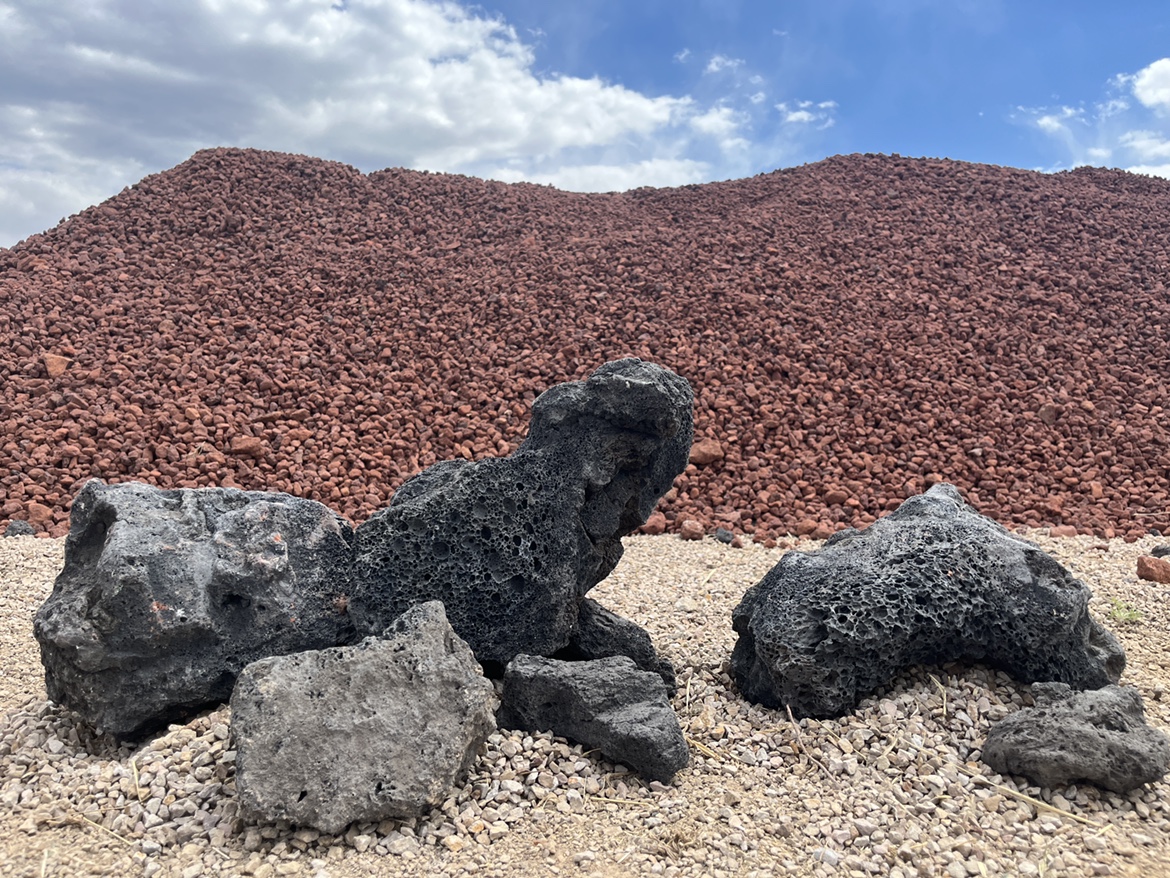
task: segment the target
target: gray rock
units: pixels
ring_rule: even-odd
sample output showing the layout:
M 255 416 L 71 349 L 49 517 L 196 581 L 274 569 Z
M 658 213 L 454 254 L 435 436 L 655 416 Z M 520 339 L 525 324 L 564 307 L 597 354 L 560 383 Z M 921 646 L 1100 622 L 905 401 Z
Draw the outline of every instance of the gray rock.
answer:
M 357 645 L 270 658 L 251 664 L 241 674 L 231 698 L 233 745 L 236 749 L 236 784 L 244 816 L 255 821 L 288 821 L 338 835 L 350 822 L 415 817 L 442 803 L 462 781 L 481 746 L 495 729 L 496 695 L 468 647 L 453 632 L 438 601 L 414 607 L 392 624 L 382 638 L 366 638 Z
M 1151 549 L 1149 554 L 1154 557 L 1159 558 L 1163 558 L 1170 557 L 1170 545 L 1160 545 Z
M 1136 689 L 1111 685 L 1097 690 L 1074 693 L 1067 684 L 1049 682 L 1032 685 L 1036 706 L 1015 711 L 990 729 L 983 750 L 983 759 L 995 772 L 1025 776 L 1042 787 L 1055 788 L 1075 782 L 1087 782 L 1121 794 L 1161 779 L 1170 767 L 1170 739 L 1162 732 L 1146 724 L 1141 696 Z
M 839 531 L 817 552 L 786 554 L 766 576 L 748 591 L 732 615 L 739 637 L 732 655 L 732 671 L 742 693 L 751 700 L 776 709 L 788 705 L 797 716 L 835 717 L 854 708 L 859 700 L 909 665 L 964 660 L 984 662 L 1022 681 L 1057 680 L 1079 688 L 1098 688 L 1118 680 L 1126 662 L 1120 643 L 1088 614 L 1090 590 L 1043 550 L 971 510 L 954 486 L 942 484 L 904 502 L 897 510 L 864 530 Z
M 345 579 L 352 557 L 352 526 L 323 505 L 284 494 L 240 491 L 232 489 L 162 490 L 140 483 L 108 485 L 91 479 L 73 501 L 63 569 L 49 598 L 35 615 L 34 632 L 40 646 L 48 697 L 78 712 L 89 723 L 120 738 L 135 738 L 228 698 L 242 667 L 262 657 L 351 642 L 354 632 L 345 608 Z
M 628 656 L 641 669 L 658 674 L 667 685 L 670 697 L 676 690 L 676 677 L 672 663 L 657 653 L 647 632 L 635 623 L 616 614 L 589 598 L 583 598 L 579 607 L 578 627 L 568 647 L 556 654 L 555 658 L 573 661 L 589 660 L 617 656 Z
M 23 520 L 11 520 L 5 530 L 4 536 L 8 537 L 27 536 L 35 536 L 36 532 L 35 528 L 28 522 Z
M 577 627 L 580 602 L 585 593 L 610 573 L 622 554 L 621 537 L 643 524 L 659 499 L 686 466 L 692 438 L 693 395 L 686 381 L 668 370 L 636 359 L 625 359 L 600 366 L 588 380 L 555 385 L 534 402 L 529 435 L 509 458 L 442 462 L 403 483 L 388 506 L 357 529 L 357 552 L 350 608 L 360 633 L 374 633 L 411 605 L 426 600 L 442 600 L 454 629 L 467 641 L 481 662 L 504 665 L 519 653 L 551 655 L 568 646 Z
M 681 726 L 668 698 L 666 685 L 658 674 L 640 670 L 628 656 L 618 656 L 589 661 L 569 662 L 520 654 L 506 667 L 498 722 L 502 728 L 531 731 L 550 731 L 601 751 L 611 761 L 623 763 L 647 779 L 668 782 L 689 763 L 689 754 Z

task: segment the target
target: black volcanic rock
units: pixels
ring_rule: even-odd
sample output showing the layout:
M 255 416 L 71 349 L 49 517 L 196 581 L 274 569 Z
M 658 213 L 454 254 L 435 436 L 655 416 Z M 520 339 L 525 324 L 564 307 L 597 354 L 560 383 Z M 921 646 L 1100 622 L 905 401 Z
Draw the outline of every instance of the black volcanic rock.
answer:
M 1087 612 L 1091 591 L 1044 551 L 970 509 L 954 486 L 940 483 L 865 529 L 840 531 L 813 553 L 790 552 L 746 594 L 732 615 L 739 638 L 732 655 L 732 670 L 741 692 L 751 700 L 776 709 L 788 705 L 797 716 L 836 716 L 853 709 L 860 699 L 910 665 L 962 659 L 985 662 L 1024 682 L 1056 680 L 1078 688 L 1098 688 L 1117 681 L 1126 663 L 1120 643 Z
M 342 644 L 352 639 L 353 627 L 346 612 L 343 589 L 352 554 L 353 528 L 343 519 L 319 503 L 280 494 L 223 489 L 163 490 L 139 483 L 107 484 L 91 479 L 74 499 L 64 565 L 50 596 L 35 615 L 34 632 L 40 645 L 48 698 L 78 712 L 90 725 L 121 738 L 134 738 L 229 698 L 238 673 L 248 664 L 261 658 Z
M 637 624 L 614 613 L 590 598 L 583 598 L 579 606 L 578 625 L 568 646 L 554 657 L 569 660 L 590 660 L 621 655 L 631 658 L 640 669 L 658 674 L 667 685 L 669 694 L 673 695 L 676 690 L 676 676 L 672 663 L 657 653 L 647 632 Z
M 1097 690 L 1076 692 L 1062 683 L 1036 683 L 1032 688 L 1036 706 L 1011 713 L 991 728 L 982 751 L 983 760 L 998 773 L 1023 775 L 1042 787 L 1053 788 L 1084 781 L 1122 794 L 1148 783 L 1159 781 L 1170 767 L 1170 738 L 1146 723 L 1142 699 L 1137 689 L 1110 685 Z
M 659 675 L 641 670 L 626 656 L 571 662 L 520 654 L 506 667 L 497 722 L 500 727 L 534 732 L 551 731 L 601 751 L 610 760 L 623 763 L 647 779 L 669 782 L 675 774 L 689 764 L 689 751 L 677 716 L 669 701 L 667 689 Z
M 483 662 L 505 664 L 518 654 L 551 655 L 569 645 L 577 628 L 582 597 L 614 568 L 622 553 L 621 537 L 641 525 L 686 465 L 692 438 L 692 391 L 684 379 L 658 366 L 631 358 L 604 364 L 585 381 L 556 385 L 535 400 L 529 435 L 509 458 L 441 462 L 404 483 L 387 507 L 359 527 L 350 609 L 360 633 L 375 634 L 415 603 L 441 599 L 453 627 Z

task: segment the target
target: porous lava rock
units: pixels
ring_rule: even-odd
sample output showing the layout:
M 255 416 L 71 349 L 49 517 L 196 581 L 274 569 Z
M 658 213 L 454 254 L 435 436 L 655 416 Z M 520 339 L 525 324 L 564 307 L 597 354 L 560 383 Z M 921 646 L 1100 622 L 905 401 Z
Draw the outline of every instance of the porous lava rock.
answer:
M 583 598 L 579 605 L 578 625 L 568 646 L 555 657 L 568 660 L 589 660 L 621 655 L 631 658 L 640 669 L 658 674 L 667 685 L 669 694 L 673 696 L 676 689 L 676 676 L 672 663 L 656 651 L 648 633 L 637 624 L 614 613 L 590 598 Z
M 1121 794 L 1161 779 L 1170 767 L 1170 737 L 1146 723 L 1142 699 L 1136 688 L 1111 685 L 1096 690 L 1075 692 L 1066 683 L 1048 682 L 1032 684 L 1035 706 L 1015 711 L 990 728 L 982 752 L 983 759 L 995 772 L 1025 776 L 1041 787 L 1054 788 L 1084 781 Z
M 21 520 L 13 520 L 8 523 L 4 533 L 5 537 L 30 536 L 35 536 L 36 531 L 29 522 Z
M 346 643 L 355 633 L 345 609 L 344 585 L 353 550 L 353 532 L 349 523 L 319 503 L 282 494 L 224 489 L 160 489 L 140 483 L 105 484 L 96 479 L 88 481 L 74 499 L 63 567 L 47 600 L 36 613 L 33 630 L 40 647 L 48 698 L 75 711 L 96 728 L 122 738 L 135 738 L 205 707 L 227 701 L 239 671 L 258 658 Z
M 354 646 L 308 651 L 260 660 L 243 669 L 231 697 L 232 739 L 236 752 L 236 785 L 245 818 L 263 822 L 288 821 L 338 835 L 351 822 L 415 817 L 442 803 L 463 780 L 480 747 L 495 729 L 496 694 L 467 645 L 454 634 L 438 601 L 412 607 L 378 637 L 366 638 Z
M 669 701 L 667 688 L 659 675 L 640 670 L 629 657 L 619 656 L 588 661 L 569 662 L 520 654 L 506 667 L 497 722 L 500 727 L 531 732 L 550 731 L 601 751 L 607 759 L 625 764 L 648 780 L 669 782 L 677 772 L 689 764 L 689 751 L 678 719 Z
M 797 716 L 830 717 L 852 710 L 860 699 L 910 665 L 966 660 L 986 663 L 1024 682 L 1054 680 L 1082 689 L 1115 684 L 1125 666 L 1124 653 L 1117 639 L 1088 614 L 1090 589 L 1041 549 L 971 509 L 954 486 L 943 483 L 902 503 L 897 510 L 863 530 L 838 531 L 819 551 L 787 553 L 743 598 L 732 614 L 738 638 L 732 654 L 732 671 L 741 692 L 751 700 L 776 709 L 789 706 Z
M 402 485 L 389 506 L 356 529 L 357 549 L 348 608 L 361 634 L 376 633 L 413 603 L 441 599 L 454 629 L 467 641 L 481 662 L 503 665 L 519 654 L 551 655 L 568 646 L 577 629 L 582 597 L 614 568 L 622 554 L 621 538 L 642 524 L 685 466 L 692 439 L 692 392 L 687 381 L 670 371 L 632 357 L 602 365 L 587 380 L 554 385 L 535 401 L 529 435 L 511 457 L 439 462 Z

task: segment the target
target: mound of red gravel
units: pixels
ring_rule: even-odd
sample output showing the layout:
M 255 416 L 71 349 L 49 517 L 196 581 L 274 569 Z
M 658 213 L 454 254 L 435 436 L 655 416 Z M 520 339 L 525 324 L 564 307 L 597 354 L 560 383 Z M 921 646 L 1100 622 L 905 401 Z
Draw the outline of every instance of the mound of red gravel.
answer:
M 863 524 L 938 480 L 955 482 L 979 510 L 1006 524 L 1059 525 L 1121 534 L 1170 529 L 1170 289 L 1170 181 L 1088 168 L 1055 175 L 937 160 L 855 155 L 733 182 L 595 196 L 397 169 L 365 175 L 345 165 L 292 155 L 225 149 L 207 151 L 0 255 L 0 524 L 24 517 L 51 534 L 64 532 L 70 497 L 89 476 L 170 486 L 225 485 L 279 490 L 324 501 L 359 523 L 387 501 L 405 477 L 442 458 L 507 454 L 524 433 L 531 401 L 553 383 L 584 377 L 603 361 L 634 354 L 672 368 L 693 382 L 701 450 L 662 505 L 670 531 L 687 519 L 761 537 Z

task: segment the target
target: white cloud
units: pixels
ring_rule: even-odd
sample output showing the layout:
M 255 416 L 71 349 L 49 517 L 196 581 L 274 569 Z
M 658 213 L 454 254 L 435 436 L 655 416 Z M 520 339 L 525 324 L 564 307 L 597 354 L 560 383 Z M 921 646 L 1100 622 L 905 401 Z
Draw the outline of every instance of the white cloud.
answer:
M 643 186 L 660 187 L 680 186 L 709 179 L 709 167 L 703 162 L 687 159 L 667 159 L 646 160 L 624 164 L 571 165 L 550 171 L 533 173 L 501 168 L 485 173 L 486 177 L 504 182 L 531 182 L 551 185 L 564 190 L 578 192 L 607 192 L 622 191 Z
M 533 49 L 504 21 L 450 0 L 297 0 L 199 0 L 182 4 L 159 0 L 59 0 L 48 7 L 37 0 L 0 0 L 0 247 L 14 242 L 208 146 L 232 145 L 310 154 L 350 163 L 366 171 L 394 166 L 531 180 L 582 189 L 679 184 L 752 173 L 799 152 L 793 141 L 756 148 L 752 95 L 650 95 L 595 77 L 540 73 Z M 744 60 L 715 54 L 704 68 L 710 73 L 739 72 Z
M 1062 146 L 1063 159 L 1053 163 L 1049 170 L 1108 162 L 1134 172 L 1170 177 L 1170 80 L 1170 57 L 1156 61 L 1135 73 L 1122 73 L 1108 80 L 1106 96 L 1092 105 L 1049 107 L 1018 107 L 1015 118 Z
M 833 101 L 814 102 L 809 100 L 801 100 L 793 102 L 782 102 L 775 105 L 784 123 L 789 125 L 804 126 L 812 126 L 821 130 L 831 127 L 835 124 L 835 112 L 837 108 L 837 103 Z
M 673 57 L 676 62 L 683 63 L 687 61 L 691 54 L 691 50 L 688 48 L 684 48 L 673 56 Z
M 749 142 L 740 135 L 741 129 L 746 126 L 748 120 L 745 115 L 726 106 L 715 107 L 704 113 L 693 117 L 690 121 L 691 127 L 700 134 L 714 138 L 719 144 L 721 150 L 725 152 L 746 148 Z
M 1148 107 L 1166 110 L 1170 110 L 1170 58 L 1164 58 L 1156 61 L 1137 73 L 1133 78 L 1132 88 L 1134 94 L 1142 104 Z
M 715 54 L 710 59 L 705 69 L 705 73 L 710 74 L 714 74 L 719 73 L 725 70 L 734 70 L 740 67 L 744 64 L 744 59 L 730 58 L 721 54 Z
M 1170 163 L 1159 165 L 1136 165 L 1125 168 L 1132 173 L 1141 174 L 1166 178 L 1170 178 Z
M 1121 144 L 1134 152 L 1136 158 L 1141 161 L 1148 161 L 1158 159 L 1170 159 L 1170 139 L 1155 132 L 1146 130 L 1127 131 L 1120 139 Z

